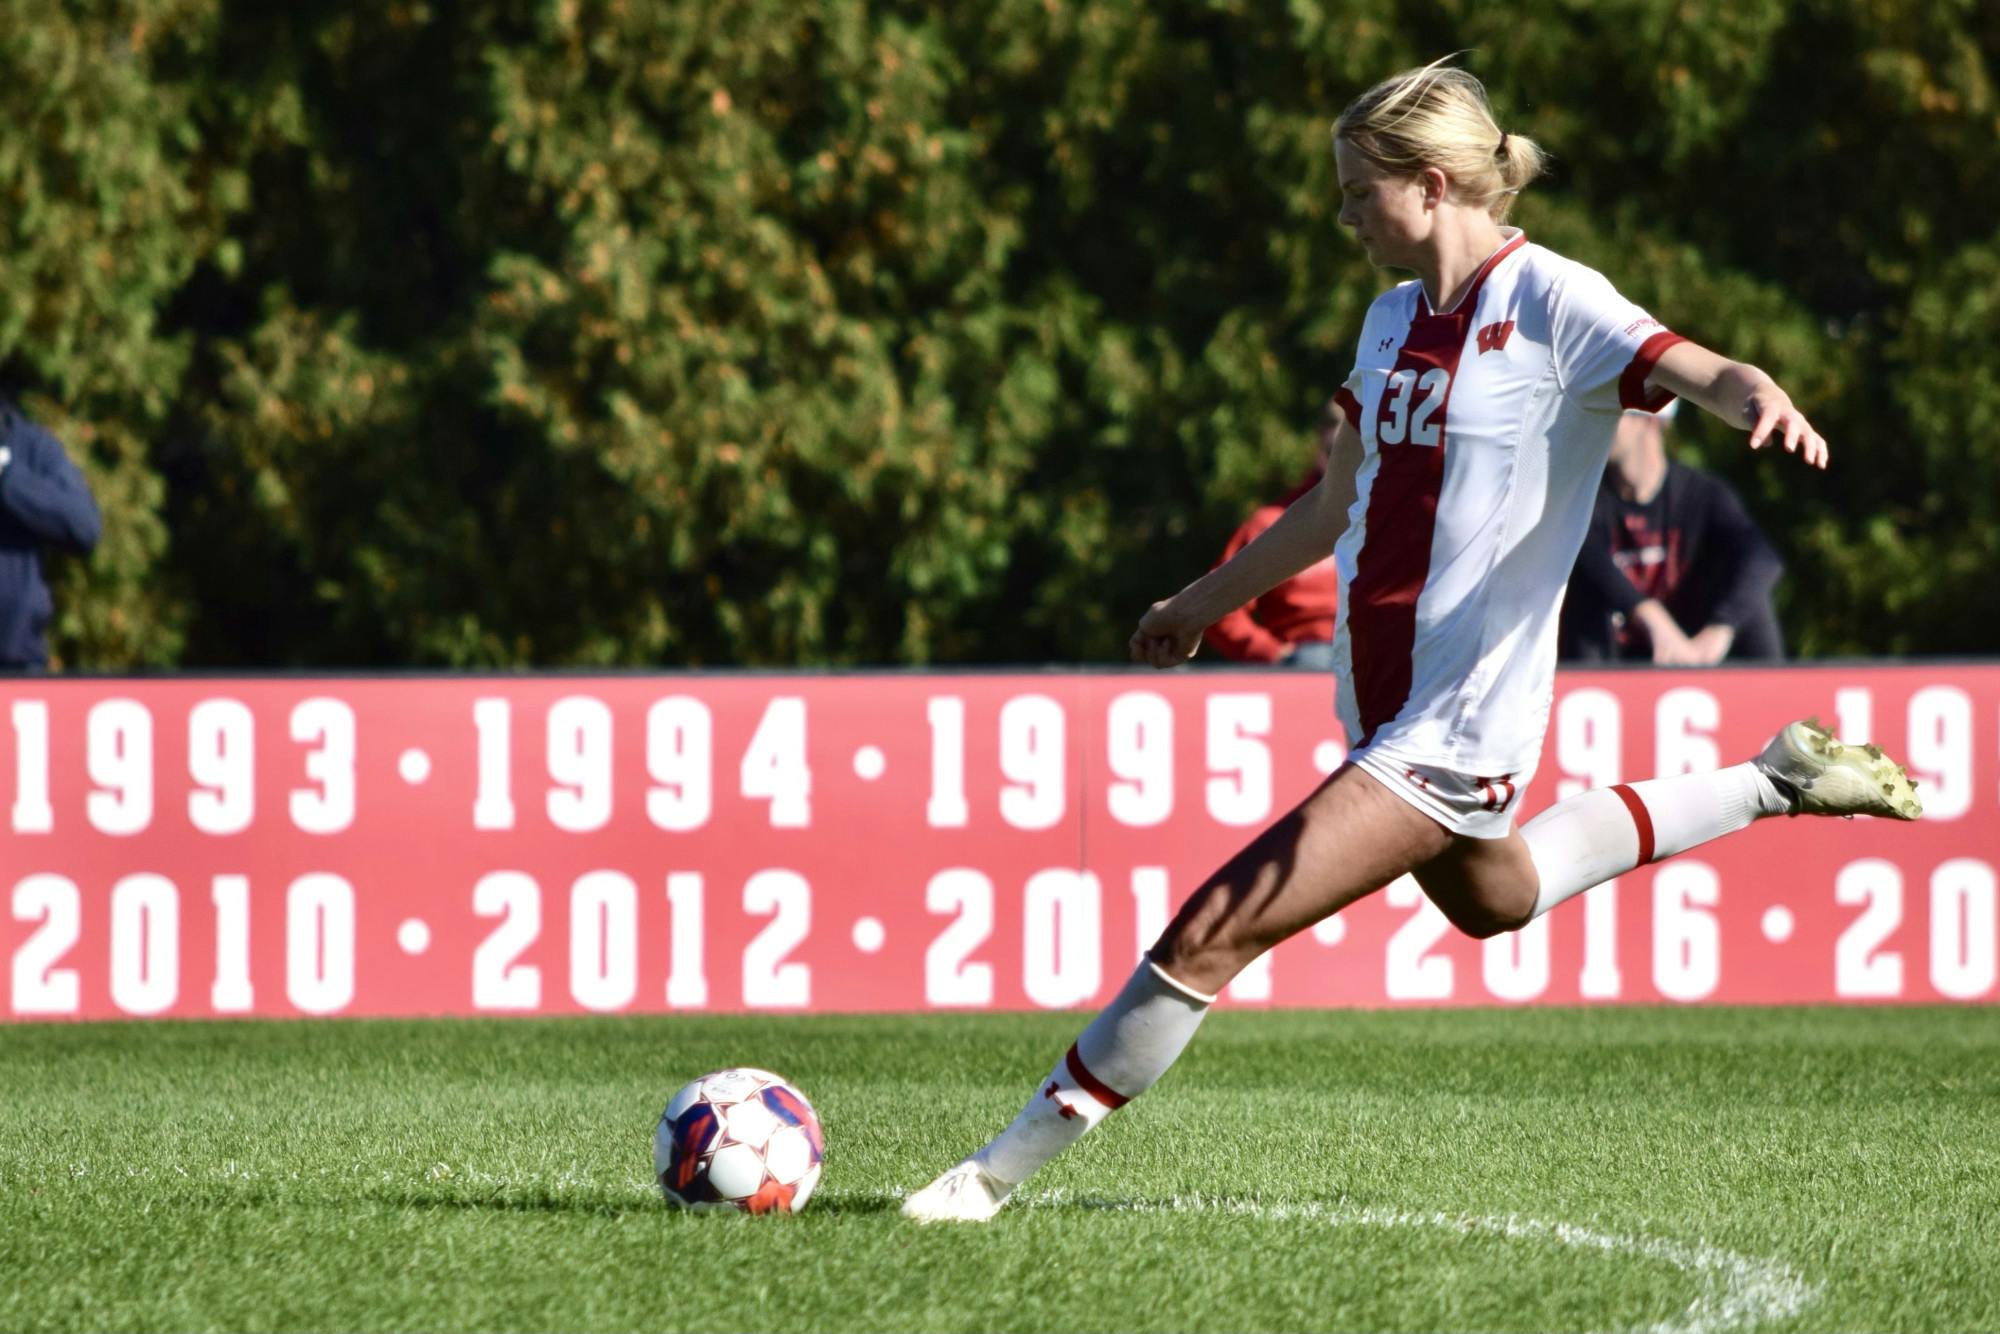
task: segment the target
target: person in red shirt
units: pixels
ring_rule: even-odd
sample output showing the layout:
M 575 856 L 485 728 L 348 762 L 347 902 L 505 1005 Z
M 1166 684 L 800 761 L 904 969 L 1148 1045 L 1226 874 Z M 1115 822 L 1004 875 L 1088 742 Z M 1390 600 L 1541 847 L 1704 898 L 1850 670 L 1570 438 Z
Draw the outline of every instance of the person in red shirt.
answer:
M 1216 651 L 1232 661 L 1283 665 L 1331 671 L 1339 576 L 1330 550 L 1323 559 L 1274 587 L 1255 600 L 1221 618 L 1207 629 L 1205 639 Z M 1345 418 L 1339 407 L 1329 399 L 1317 426 L 1315 460 L 1311 471 L 1286 495 L 1257 509 L 1233 534 L 1215 565 L 1219 568 L 1275 523 L 1290 504 L 1312 491 L 1325 471 L 1333 441 Z

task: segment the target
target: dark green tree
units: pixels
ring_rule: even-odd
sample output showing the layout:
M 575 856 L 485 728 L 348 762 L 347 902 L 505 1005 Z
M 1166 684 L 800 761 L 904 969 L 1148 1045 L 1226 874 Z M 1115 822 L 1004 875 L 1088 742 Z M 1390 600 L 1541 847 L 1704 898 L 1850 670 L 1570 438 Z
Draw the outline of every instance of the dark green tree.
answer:
M 1719 423 L 1687 423 L 1685 448 L 1744 487 L 1792 566 L 1782 595 L 1796 647 L 1811 654 L 1993 651 L 2000 459 L 1997 10 L 1973 0 L 1537 3 L 1140 0 L 639 4 L 629 0 L 0 1 L 0 371 L 83 461 L 108 515 L 104 548 L 60 569 L 58 651 L 69 665 L 325 666 L 1011 662 L 1115 659 L 1137 613 L 1204 567 L 1243 513 L 1300 470 L 1317 407 L 1346 374 L 1363 309 L 1386 282 L 1339 233 L 1327 131 L 1339 108 L 1377 77 L 1453 50 L 1488 82 L 1504 124 L 1544 142 L 1556 161 L 1515 213 L 1534 237 L 1600 268 L 1674 328 L 1779 375 L 1835 442 L 1835 470 L 1815 476 L 1747 452 Z

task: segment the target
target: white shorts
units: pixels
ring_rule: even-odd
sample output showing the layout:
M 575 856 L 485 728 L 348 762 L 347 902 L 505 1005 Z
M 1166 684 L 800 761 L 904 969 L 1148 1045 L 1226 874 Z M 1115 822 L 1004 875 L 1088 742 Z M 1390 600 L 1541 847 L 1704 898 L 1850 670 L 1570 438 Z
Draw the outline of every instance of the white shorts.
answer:
M 1431 766 L 1408 763 L 1382 752 L 1366 749 L 1348 758 L 1395 794 L 1453 834 L 1485 839 L 1504 838 L 1513 827 L 1512 811 L 1522 789 L 1532 777 L 1532 773 L 1473 776 Z

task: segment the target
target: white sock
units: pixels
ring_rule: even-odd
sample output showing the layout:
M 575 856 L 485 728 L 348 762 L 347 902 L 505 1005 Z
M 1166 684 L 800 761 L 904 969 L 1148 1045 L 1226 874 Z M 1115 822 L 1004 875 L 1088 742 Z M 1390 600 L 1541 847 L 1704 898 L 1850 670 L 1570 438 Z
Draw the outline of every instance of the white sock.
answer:
M 1116 998 L 1089 1024 L 1009 1126 L 974 1156 L 983 1169 L 1003 1181 L 1017 1185 L 1127 1101 L 1150 1088 L 1180 1056 L 1214 999 L 1178 983 L 1149 959 L 1142 962 Z
M 1786 813 L 1787 802 L 1770 779 L 1751 762 L 1708 773 L 1683 775 L 1588 791 L 1552 806 L 1520 829 L 1541 879 L 1534 914 L 1536 918 L 1582 891 L 1644 864 L 1662 859 L 1745 827 L 1761 817 Z

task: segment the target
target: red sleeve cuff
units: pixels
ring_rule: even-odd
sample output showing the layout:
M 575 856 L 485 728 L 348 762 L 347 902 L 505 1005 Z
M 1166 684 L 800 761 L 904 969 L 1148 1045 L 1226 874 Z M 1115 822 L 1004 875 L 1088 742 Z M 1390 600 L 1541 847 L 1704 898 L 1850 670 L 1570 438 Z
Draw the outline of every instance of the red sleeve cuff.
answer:
M 1361 406 L 1352 393 L 1343 384 L 1334 394 L 1334 400 L 1348 421 L 1358 432 L 1361 428 Z
M 1655 387 L 1648 394 L 1646 380 L 1668 348 L 1689 340 L 1666 329 L 1650 336 L 1640 347 L 1619 379 L 1619 399 L 1621 408 L 1657 412 L 1676 397 L 1672 390 Z

